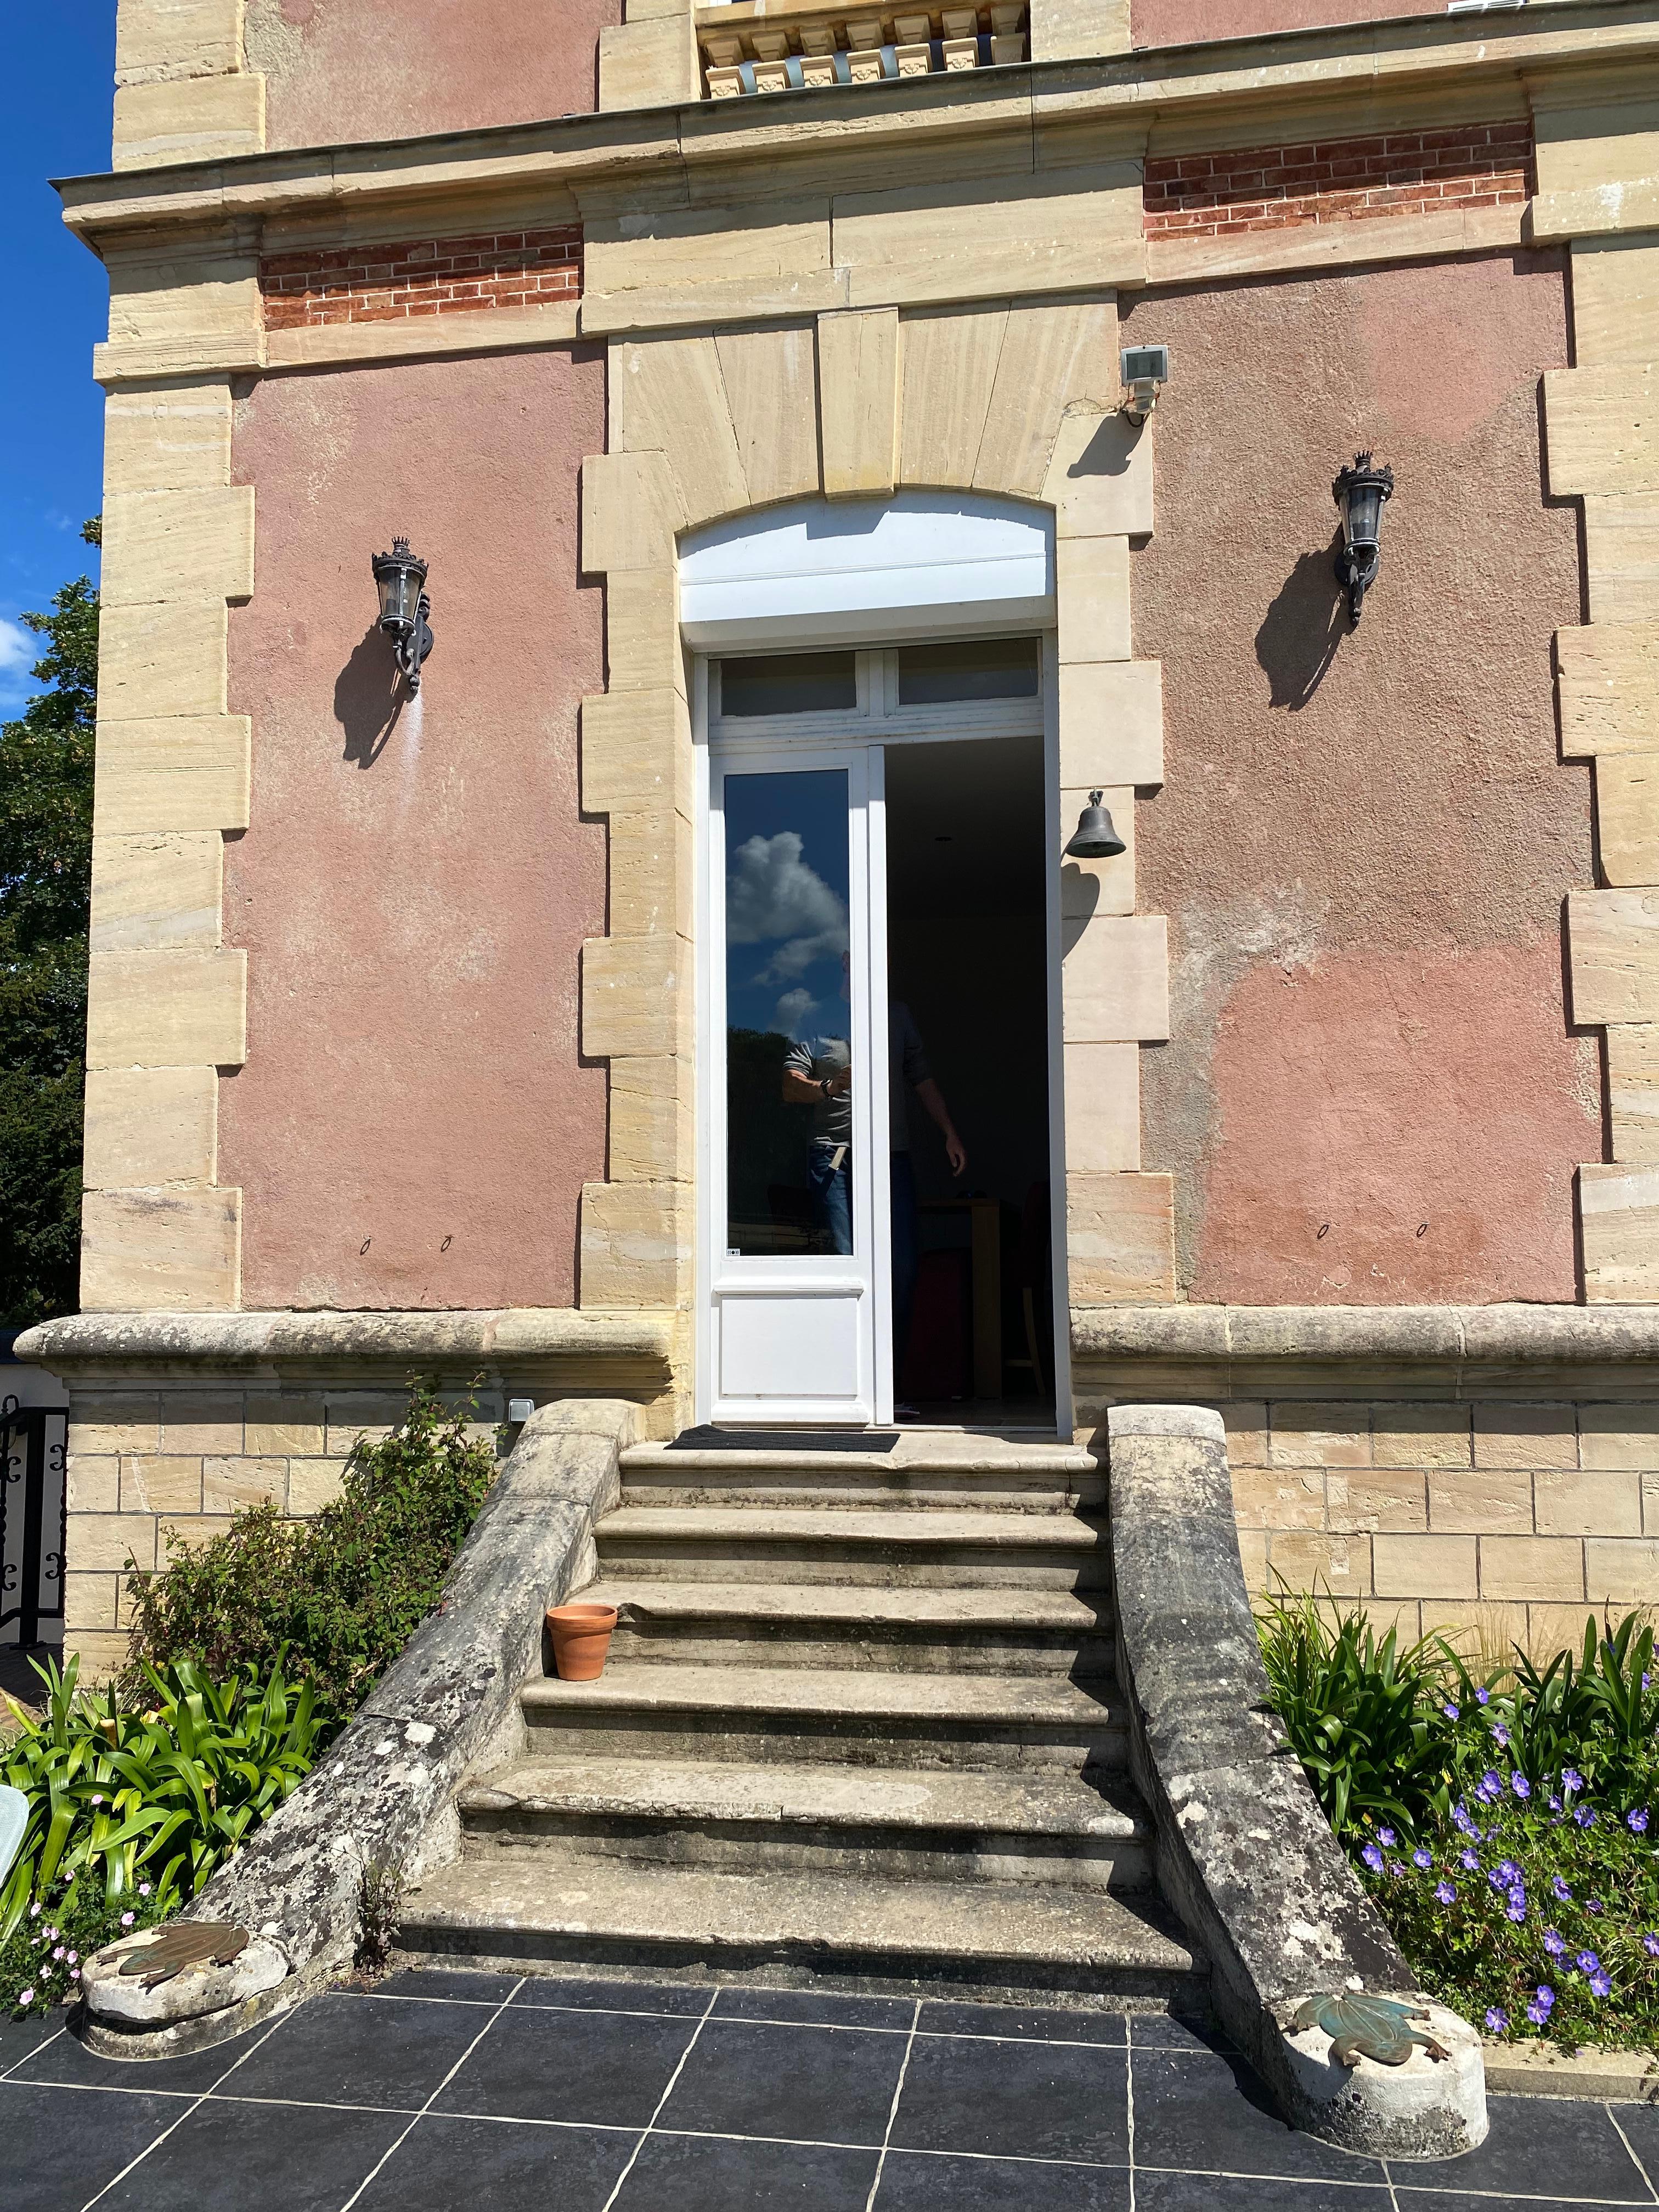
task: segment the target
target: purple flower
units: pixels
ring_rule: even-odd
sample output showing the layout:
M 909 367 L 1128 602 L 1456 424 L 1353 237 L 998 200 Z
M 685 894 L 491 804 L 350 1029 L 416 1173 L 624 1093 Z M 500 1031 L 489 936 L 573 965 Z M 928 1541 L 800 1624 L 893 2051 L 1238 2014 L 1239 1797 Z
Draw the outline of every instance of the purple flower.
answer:
M 1521 1879 L 1521 1871 L 1511 1859 L 1506 1858 L 1498 1863 L 1496 1872 L 1505 1884 L 1516 1882 Z
M 1577 1954 L 1575 1962 L 1577 1968 L 1587 1974 L 1601 1972 L 1601 1961 L 1595 1953 L 1586 1950 Z
M 1500 1867 L 1489 1870 L 1486 1877 L 1490 1887 L 1496 1892 L 1501 1893 L 1506 1890 L 1508 1882 L 1504 1868 Z
M 1447 1718 L 1455 1723 L 1461 1718 L 1460 1707 L 1455 1702 L 1448 1701 L 1443 1705 L 1442 1711 Z
M 1494 1721 L 1491 1725 L 1491 1731 L 1493 1738 L 1500 1747 L 1507 1747 L 1510 1741 L 1509 1731 L 1501 1724 Z
M 1548 1808 L 1552 1813 L 1559 1814 L 1562 1810 L 1562 1802 L 1560 1796 L 1554 1795 L 1551 1795 L 1548 1799 Z
M 1576 1791 L 1582 1791 L 1585 1786 L 1583 1776 L 1574 1769 L 1568 1767 L 1562 1770 L 1562 1780 L 1565 1790 L 1570 1794 Z
M 1644 1833 L 1647 1828 L 1649 1818 L 1648 1808 L 1644 1808 L 1630 1811 L 1626 1817 L 1627 1826 L 1635 1833 Z
M 73 1966 L 78 1960 L 78 1953 L 71 1948 L 67 1954 L 69 1963 Z
M 1583 1829 L 1588 1830 L 1595 1825 L 1596 1816 L 1593 1809 L 1588 1806 L 1582 1806 L 1574 1809 L 1572 1817 L 1576 1823 Z
M 1406 1873 L 1406 1869 L 1402 1861 L 1392 1860 L 1389 1862 L 1387 1870 L 1391 1877 L 1396 1880 L 1404 1879 Z
M 1512 1923 L 1518 1924 L 1523 1923 L 1527 1917 L 1527 1906 L 1524 1895 L 1518 1893 L 1512 1893 L 1506 1905 L 1506 1917 Z
M 1565 1942 L 1558 1931 L 1552 1929 L 1546 1931 L 1543 1939 L 1544 1948 L 1552 1957 L 1559 1959 L 1565 1954 L 1566 1948 Z
M 1572 1895 L 1571 1887 L 1559 1874 L 1552 1878 L 1552 1888 L 1554 1895 L 1559 1901 L 1570 1901 Z
M 1419 1846 L 1413 1851 L 1413 1863 L 1421 1870 L 1430 1870 L 1433 1864 L 1432 1855 L 1428 1850 Z
M 64 1947 L 60 1944 L 53 1950 L 52 1957 L 57 1960 L 61 1960 L 64 1956 Z
M 1541 2027 L 1547 2024 L 1549 2017 L 1548 2008 L 1541 2008 L 1535 2001 L 1528 2005 L 1526 2016 L 1529 2022 Z
M 147 1882 L 139 1884 L 138 1893 L 142 1898 L 149 1898 L 151 1893 L 151 1885 Z
M 1384 1826 L 1378 1830 L 1378 1840 L 1385 1847 L 1393 1847 L 1397 1841 L 1395 1832 L 1391 1827 Z
M 1589 1985 L 1593 1994 L 1599 1998 L 1607 1997 L 1611 1992 L 1611 1979 L 1605 1972 L 1598 1972 L 1589 1976 Z
M 1547 2014 L 1552 2009 L 1555 2002 L 1554 1992 L 1549 1985 L 1541 1984 L 1537 1987 L 1534 2000 Z
M 124 1928 L 131 1928 L 135 1921 L 135 1914 L 130 1911 L 120 1915 L 120 1925 Z
M 1380 1872 L 1383 1865 L 1383 1855 L 1379 1847 L 1374 1843 L 1365 1844 L 1361 1853 L 1363 1862 L 1375 1872 Z
M 1492 2008 L 1487 2010 L 1485 2018 L 1486 2028 L 1494 2034 L 1501 2034 L 1507 2032 L 1510 2023 L 1507 2014 L 1499 2008 Z
M 1437 1900 L 1445 1905 L 1455 1901 L 1457 1892 L 1455 1887 L 1449 1881 L 1443 1879 L 1437 1884 L 1434 1893 Z
M 1460 1855 L 1460 1863 L 1466 1871 L 1474 1873 L 1480 1871 L 1480 1863 L 1477 1854 L 1471 1849 L 1466 1849 Z
M 1651 1957 L 1659 1958 L 1659 1934 L 1650 1932 L 1644 1935 L 1642 1939 L 1644 1950 Z
M 20 1990 L 16 2002 L 21 2007 L 27 2007 L 33 2002 L 36 1993 L 32 1986 Z
M 1480 1705 L 1485 1706 L 1490 1702 L 1490 1692 L 1483 1687 L 1476 1691 L 1475 1694 L 1477 1701 Z
M 1474 1833 L 1474 1824 L 1461 1798 L 1453 1809 L 1453 1820 L 1460 1832 L 1467 1835 Z
M 1524 1801 L 1530 1797 L 1531 1787 L 1525 1777 L 1517 1771 L 1512 1774 L 1510 1784 L 1514 1795 L 1519 1799 Z
M 30 1917 L 34 1917 L 40 1916 L 42 1907 L 38 1900 L 30 1905 Z
M 1482 1776 L 1481 1789 L 1494 1799 L 1502 1794 L 1502 1780 L 1495 1770 L 1489 1770 Z

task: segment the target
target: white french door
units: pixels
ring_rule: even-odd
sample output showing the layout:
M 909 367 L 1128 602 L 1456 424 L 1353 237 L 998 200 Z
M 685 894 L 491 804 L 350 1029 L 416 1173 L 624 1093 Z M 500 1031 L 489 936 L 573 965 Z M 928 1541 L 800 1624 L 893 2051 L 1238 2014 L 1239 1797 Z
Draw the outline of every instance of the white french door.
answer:
M 889 1299 L 887 1015 L 882 750 L 878 744 L 773 745 L 746 740 L 708 748 L 703 1050 L 701 1054 L 703 1279 L 701 1410 L 703 1419 L 864 1425 L 891 1419 L 893 1398 Z

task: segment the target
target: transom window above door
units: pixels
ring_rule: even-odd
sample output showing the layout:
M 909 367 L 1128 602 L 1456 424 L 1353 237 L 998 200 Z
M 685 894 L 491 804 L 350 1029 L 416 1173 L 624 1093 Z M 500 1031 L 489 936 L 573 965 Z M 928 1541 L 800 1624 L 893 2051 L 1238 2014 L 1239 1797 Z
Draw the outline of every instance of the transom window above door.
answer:
M 1040 727 L 1042 711 L 1042 656 L 1036 636 L 1020 636 L 907 644 L 866 651 L 837 650 L 726 657 L 708 662 L 708 724 L 711 736 L 805 734 L 830 723 L 842 729 L 853 720 L 875 732 L 914 735 L 1014 732 Z

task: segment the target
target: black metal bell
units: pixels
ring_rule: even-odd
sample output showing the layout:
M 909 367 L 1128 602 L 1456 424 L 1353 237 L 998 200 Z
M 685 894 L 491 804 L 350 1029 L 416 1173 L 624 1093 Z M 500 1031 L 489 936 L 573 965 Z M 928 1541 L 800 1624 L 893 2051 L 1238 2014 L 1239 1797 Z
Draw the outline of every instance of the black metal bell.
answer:
M 1127 849 L 1124 842 L 1116 832 L 1109 812 L 1102 803 L 1103 790 L 1091 791 L 1088 805 L 1081 812 L 1076 831 L 1064 849 L 1066 857 L 1079 860 L 1103 860 L 1121 855 Z

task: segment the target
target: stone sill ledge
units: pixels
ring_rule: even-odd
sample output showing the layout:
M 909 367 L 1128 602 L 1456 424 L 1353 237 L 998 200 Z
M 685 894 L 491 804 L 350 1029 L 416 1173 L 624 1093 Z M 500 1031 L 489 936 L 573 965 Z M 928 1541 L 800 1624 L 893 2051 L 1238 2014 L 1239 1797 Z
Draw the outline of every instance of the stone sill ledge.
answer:
M 401 1383 L 415 1368 L 465 1382 L 481 1369 L 509 1372 L 514 1381 L 563 1382 L 583 1388 L 665 1387 L 668 1382 L 676 1323 L 672 1314 L 543 1309 L 457 1310 L 200 1313 L 86 1313 L 36 1325 L 19 1336 L 14 1347 L 18 1358 L 86 1382 L 102 1375 L 191 1377 L 295 1370 L 311 1382 L 337 1371 L 354 1381 L 380 1375 Z
M 1504 1304 L 1480 1306 L 1236 1307 L 1209 1305 L 1073 1309 L 1071 1340 L 1083 1383 L 1133 1395 L 1164 1395 L 1174 1370 L 1202 1395 L 1287 1395 L 1321 1388 L 1351 1392 L 1373 1379 L 1391 1389 L 1415 1376 L 1422 1386 L 1455 1398 L 1466 1390 L 1577 1390 L 1597 1381 L 1620 1389 L 1659 1392 L 1659 1305 Z M 1216 1389 L 1201 1389 L 1206 1373 Z

